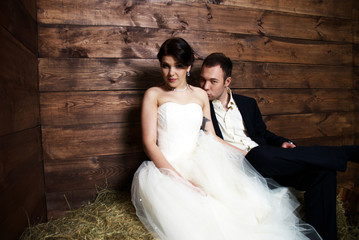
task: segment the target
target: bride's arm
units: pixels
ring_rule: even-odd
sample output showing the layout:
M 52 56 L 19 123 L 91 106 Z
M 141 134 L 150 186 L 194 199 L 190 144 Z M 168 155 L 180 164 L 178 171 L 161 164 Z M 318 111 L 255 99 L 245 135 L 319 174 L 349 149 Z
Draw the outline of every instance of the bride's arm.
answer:
M 216 139 L 224 144 L 233 148 L 241 152 L 245 155 L 247 154 L 247 152 L 225 141 L 216 135 L 215 132 L 211 118 L 210 108 L 209 103 L 208 97 L 206 94 L 205 98 L 203 110 L 203 121 L 202 128 L 205 132 L 209 132 L 213 134 L 216 138 Z
M 141 117 L 142 137 L 143 147 L 144 151 L 148 157 L 152 160 L 156 167 L 160 169 L 162 168 L 171 170 L 180 176 L 181 176 L 171 164 L 166 159 L 161 151 L 158 147 L 157 142 L 157 110 L 158 112 L 157 90 L 154 88 L 150 88 L 145 92 L 142 104 Z

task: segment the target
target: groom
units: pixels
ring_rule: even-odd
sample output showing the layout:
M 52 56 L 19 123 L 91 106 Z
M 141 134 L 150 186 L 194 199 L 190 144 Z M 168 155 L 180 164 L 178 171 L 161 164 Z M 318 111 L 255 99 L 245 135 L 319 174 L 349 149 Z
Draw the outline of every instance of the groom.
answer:
M 324 146 L 301 147 L 287 139 L 276 135 L 267 129 L 255 99 L 244 96 L 233 94 L 229 88 L 231 81 L 232 64 L 231 60 L 221 53 L 212 53 L 204 60 L 201 71 L 200 82 L 201 87 L 206 91 L 211 102 L 211 115 L 216 134 L 228 142 L 248 152 L 246 159 L 265 177 L 274 178 L 280 185 L 293 187 L 299 190 L 305 191 L 304 200 L 306 221 L 316 229 L 324 240 L 337 240 L 336 214 L 336 171 L 345 171 L 348 160 L 359 162 L 359 146 L 328 147 Z

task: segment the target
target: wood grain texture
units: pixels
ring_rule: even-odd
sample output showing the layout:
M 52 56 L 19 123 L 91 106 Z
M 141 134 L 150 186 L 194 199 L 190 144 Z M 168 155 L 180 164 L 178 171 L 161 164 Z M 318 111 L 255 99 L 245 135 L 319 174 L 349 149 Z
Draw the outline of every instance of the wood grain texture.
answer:
M 359 190 L 359 179 L 357 178 L 357 174 L 359 170 L 359 163 L 349 162 L 347 168 L 348 169 L 344 172 L 338 172 L 337 177 L 339 186 L 344 187 L 344 188 L 353 190 L 358 192 Z
M 32 168 L 28 168 L 22 175 L 18 175 L 18 179 L 11 187 L 6 189 L 1 192 L 0 203 L 1 208 L 0 223 L 0 231 L 2 234 L 2 239 L 18 239 L 23 231 L 28 225 L 28 220 L 30 220 L 37 222 L 46 220 L 44 187 L 42 167 L 42 162 L 35 164 Z M 32 218 L 28 219 L 28 215 Z
M 148 158 L 141 151 L 140 153 L 113 155 L 96 156 L 91 157 L 49 161 L 46 164 L 45 178 L 49 180 L 46 182 L 46 189 L 47 193 L 70 191 L 100 187 L 105 187 L 128 188 L 131 184 L 134 173 L 142 162 Z
M 356 1 L 352 0 L 345 0 L 341 1 L 333 0 L 313 1 L 301 0 L 262 0 L 258 1 L 246 0 L 225 0 L 221 1 L 217 1 L 221 4 L 233 6 L 237 6 L 253 8 L 258 8 L 279 11 L 296 13 L 313 15 L 326 16 L 331 16 L 343 18 L 351 19 L 352 13 L 352 3 Z M 187 0 L 180 0 L 185 1 Z
M 99 1 L 95 0 L 87 1 L 83 0 L 74 2 L 69 1 L 49 0 L 39 0 L 38 5 L 39 10 L 38 13 L 40 21 L 49 21 L 50 16 L 56 16 L 64 22 L 71 16 L 77 19 L 89 19 L 97 17 L 103 20 L 91 20 L 103 23 L 110 21 L 116 18 L 121 18 L 123 15 L 128 14 L 127 18 L 129 23 L 135 24 L 140 20 L 144 19 L 150 22 L 155 21 L 155 19 L 151 20 L 146 15 L 142 16 L 139 14 L 138 5 L 149 10 L 155 12 L 156 8 L 152 5 L 159 5 L 167 9 L 174 11 L 171 7 L 174 6 L 178 8 L 179 4 L 193 8 L 198 5 L 204 5 L 210 8 L 217 7 L 223 7 L 235 9 L 238 7 L 255 9 L 271 10 L 279 12 L 292 13 L 307 15 L 334 17 L 348 19 L 352 19 L 352 4 L 356 1 L 348 0 L 341 1 L 331 0 L 320 1 L 292 0 L 288 1 L 284 0 L 257 1 L 245 0 L 204 1 L 200 0 L 179 0 L 175 2 L 164 0 L 126 1 L 120 3 L 108 1 Z M 86 12 L 87 18 L 81 15 L 75 8 L 81 8 L 82 6 Z M 63 10 L 62 1 L 67 8 Z M 109 11 L 110 14 L 106 15 L 103 13 Z M 57 21 L 57 19 L 52 19 L 52 21 Z
M 121 123 L 108 123 L 106 124 L 85 125 L 61 127 L 44 127 L 43 132 L 43 144 L 45 161 L 53 161 L 57 159 L 69 159 L 83 157 L 99 156 L 140 152 L 141 150 L 140 129 L 139 124 Z M 343 112 L 341 113 L 320 113 L 264 116 L 264 120 L 267 124 L 268 128 L 279 135 L 294 139 L 339 136 L 351 135 L 353 132 L 354 113 L 350 112 Z
M 327 137 L 342 136 L 351 135 L 354 130 L 354 122 L 355 120 L 353 112 L 343 113 L 337 113 L 320 113 L 304 114 L 282 115 L 278 115 L 264 116 L 264 120 L 266 123 L 269 130 L 275 133 L 280 136 L 283 136 L 290 139 L 313 138 L 322 137 Z
M 113 123 L 140 122 L 140 113 L 143 91 L 92 91 L 90 92 L 50 92 L 41 94 L 41 113 L 43 126 L 60 126 L 102 123 Z M 263 115 L 282 114 L 310 113 L 329 112 L 349 112 L 354 110 L 355 106 L 353 102 L 353 93 L 345 89 L 341 90 L 331 89 L 234 89 L 232 92 L 256 98 Z
M 232 79 L 230 87 L 235 88 L 289 88 L 314 88 L 321 89 L 330 88 L 349 89 L 353 87 L 353 66 L 336 66 L 314 65 L 291 64 L 275 63 L 259 63 L 234 61 L 233 66 Z
M 19 0 L 5 0 L 0 2 L 0 22 L 2 27 L 3 27 L 13 35 L 20 42 L 33 53 L 35 54 L 37 50 L 36 22 L 36 13 L 35 9 L 29 9 L 30 5 L 35 6 L 35 0 L 27 0 L 23 3 Z M 35 12 L 29 12 L 33 10 Z
M 71 91 L 94 90 L 115 90 L 138 89 L 145 89 L 157 85 L 162 82 L 162 77 L 160 73 L 159 61 L 155 59 L 102 59 L 80 58 L 67 58 L 63 59 L 45 58 L 39 58 L 39 86 L 41 92 L 50 91 Z
M 292 63 L 319 64 L 337 65 L 350 64 L 352 61 L 352 48 L 351 44 L 310 41 L 297 41 L 279 38 L 278 39 L 259 36 L 246 36 L 238 34 L 215 33 L 211 32 L 173 31 L 161 29 L 155 29 L 131 27 L 113 27 L 105 26 L 97 27 L 71 26 L 66 28 L 58 27 L 39 27 L 39 53 L 40 57 L 60 57 L 65 58 L 70 57 L 74 58 L 78 57 L 105 58 L 156 58 L 159 47 L 167 38 L 175 36 L 181 37 L 185 39 L 191 44 L 199 58 L 203 58 L 212 52 L 222 52 L 234 60 Z M 220 42 L 225 44 L 217 44 Z
M 42 122 L 43 126 L 52 126 L 73 125 L 99 123 L 132 122 L 139 122 L 140 118 L 141 106 L 143 91 L 107 91 L 103 92 L 97 91 L 91 92 L 70 92 L 48 93 L 42 93 L 40 98 L 41 104 L 41 108 Z
M 353 102 L 354 94 L 352 91 L 345 90 L 325 89 L 313 89 L 309 90 L 301 89 L 258 89 L 242 90 L 233 89 L 233 92 L 255 98 L 263 115 L 293 114 L 302 113 L 342 112 L 350 112 L 354 110 L 355 106 Z
M 316 145 L 329 146 L 334 146 L 349 145 L 353 145 L 354 143 L 355 136 L 353 135 L 340 135 L 336 136 L 330 136 L 316 137 L 304 138 L 300 138 L 294 139 L 296 138 L 290 138 L 299 146 L 312 146 Z
M 29 225 L 46 220 L 46 204 L 43 171 L 43 163 L 41 157 L 41 142 L 37 69 L 37 40 L 36 17 L 36 0 L 5 0 L 0 2 L 0 50 L 1 54 L 0 61 L 0 110 L 0 180 L 0 231 L 1 239 L 18 239 L 25 228 Z
M 54 0 L 42 0 L 38 2 L 38 19 L 40 23 L 45 24 L 99 25 L 133 26 L 148 28 L 163 28 L 167 29 L 238 33 L 244 34 L 276 36 L 293 38 L 352 42 L 351 25 L 351 21 L 342 19 L 283 13 L 257 9 L 240 8 L 231 6 L 220 5 L 201 3 L 156 3 L 148 4 L 141 2 L 134 3 L 130 5 L 115 1 L 109 2 L 87 1 L 83 0 L 74 2 L 69 0 L 62 1 Z M 227 14 L 234 11 L 237 14 Z
M 0 192 L 12 189 L 14 184 L 21 179 L 23 175 L 26 175 L 27 171 L 42 163 L 41 154 L 41 142 L 40 127 L 35 127 L 37 128 L 27 129 L 27 130 L 12 134 L 6 136 L 0 137 L 0 160 L 1 158 L 0 167 Z
M 290 138 L 300 145 L 338 145 L 355 143 L 359 140 L 358 119 L 359 54 L 357 18 L 357 2 L 350 0 L 337 1 L 277 0 L 260 1 L 242 0 L 204 1 L 200 0 L 182 0 L 176 1 L 160 0 L 132 1 L 38 0 L 39 35 L 39 79 L 40 99 L 48 210 L 48 216 L 61 216 L 68 207 L 64 194 L 72 207 L 78 207 L 84 201 L 91 200 L 96 193 L 95 185 L 103 185 L 106 181 L 113 186 L 128 187 L 131 175 L 143 159 L 139 113 L 143 91 L 161 82 L 160 70 L 156 55 L 161 44 L 169 37 L 184 37 L 195 50 L 196 60 L 192 73 L 193 84 L 197 85 L 202 61 L 211 52 L 223 52 L 234 61 L 231 87 L 234 92 L 254 97 L 258 103 L 269 129 L 277 134 Z M 341 184 L 354 189 L 355 176 L 351 170 L 343 178 Z
M 52 161 L 60 159 L 69 159 L 83 157 L 92 157 L 140 152 L 142 151 L 141 136 L 141 130 L 139 122 L 135 123 L 114 123 L 96 124 L 56 127 L 55 126 L 43 127 L 42 131 L 43 137 L 43 146 L 45 165 L 47 161 Z
M 52 91 L 116 90 L 137 89 L 146 89 L 152 86 L 158 85 L 162 80 L 160 72 L 158 60 L 154 59 L 124 59 L 62 58 L 39 58 L 39 87 L 41 92 Z M 347 66 L 306 65 L 298 64 L 266 63 L 233 61 L 233 67 L 231 87 L 234 88 L 332 88 L 349 89 L 353 87 L 353 66 Z M 192 70 L 193 84 L 198 85 L 197 81 L 199 77 L 202 60 L 196 60 Z M 359 79 L 359 74 L 354 75 Z
M 0 107 L 1 111 L 0 124 L 0 136 L 32 127 L 40 124 L 38 92 L 37 69 L 37 63 L 36 56 L 27 49 L 20 43 L 9 33 L 5 29 L 0 26 L 0 39 L 1 43 L 0 48 L 1 53 L 0 60 L 2 64 L 0 64 L 0 77 L 2 80 L 0 83 Z

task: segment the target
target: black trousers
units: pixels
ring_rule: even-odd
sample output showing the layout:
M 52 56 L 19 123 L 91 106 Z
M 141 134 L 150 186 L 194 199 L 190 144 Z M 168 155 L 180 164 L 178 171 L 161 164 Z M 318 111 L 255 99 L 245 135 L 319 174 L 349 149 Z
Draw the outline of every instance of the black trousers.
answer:
M 304 196 L 305 206 L 306 222 L 312 225 L 318 232 L 324 240 L 337 240 L 336 205 L 336 171 L 345 171 L 348 159 L 359 159 L 359 146 L 332 147 L 324 146 L 303 147 L 297 146 L 296 148 L 288 149 L 266 145 L 261 145 L 250 150 L 246 156 L 246 158 L 258 172 L 265 177 L 273 179 L 283 186 L 288 186 L 293 187 L 299 190 L 306 191 Z

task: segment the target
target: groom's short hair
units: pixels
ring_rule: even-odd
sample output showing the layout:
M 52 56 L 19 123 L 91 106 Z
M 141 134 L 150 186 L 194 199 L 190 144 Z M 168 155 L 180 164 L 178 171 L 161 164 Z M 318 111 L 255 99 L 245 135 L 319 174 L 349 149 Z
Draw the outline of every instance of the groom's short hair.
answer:
M 213 67 L 219 65 L 223 71 L 224 73 L 224 79 L 226 79 L 229 77 L 231 77 L 232 71 L 232 63 L 231 59 L 227 57 L 222 53 L 212 53 L 205 58 L 202 65 L 202 69 L 205 65 L 205 67 Z

